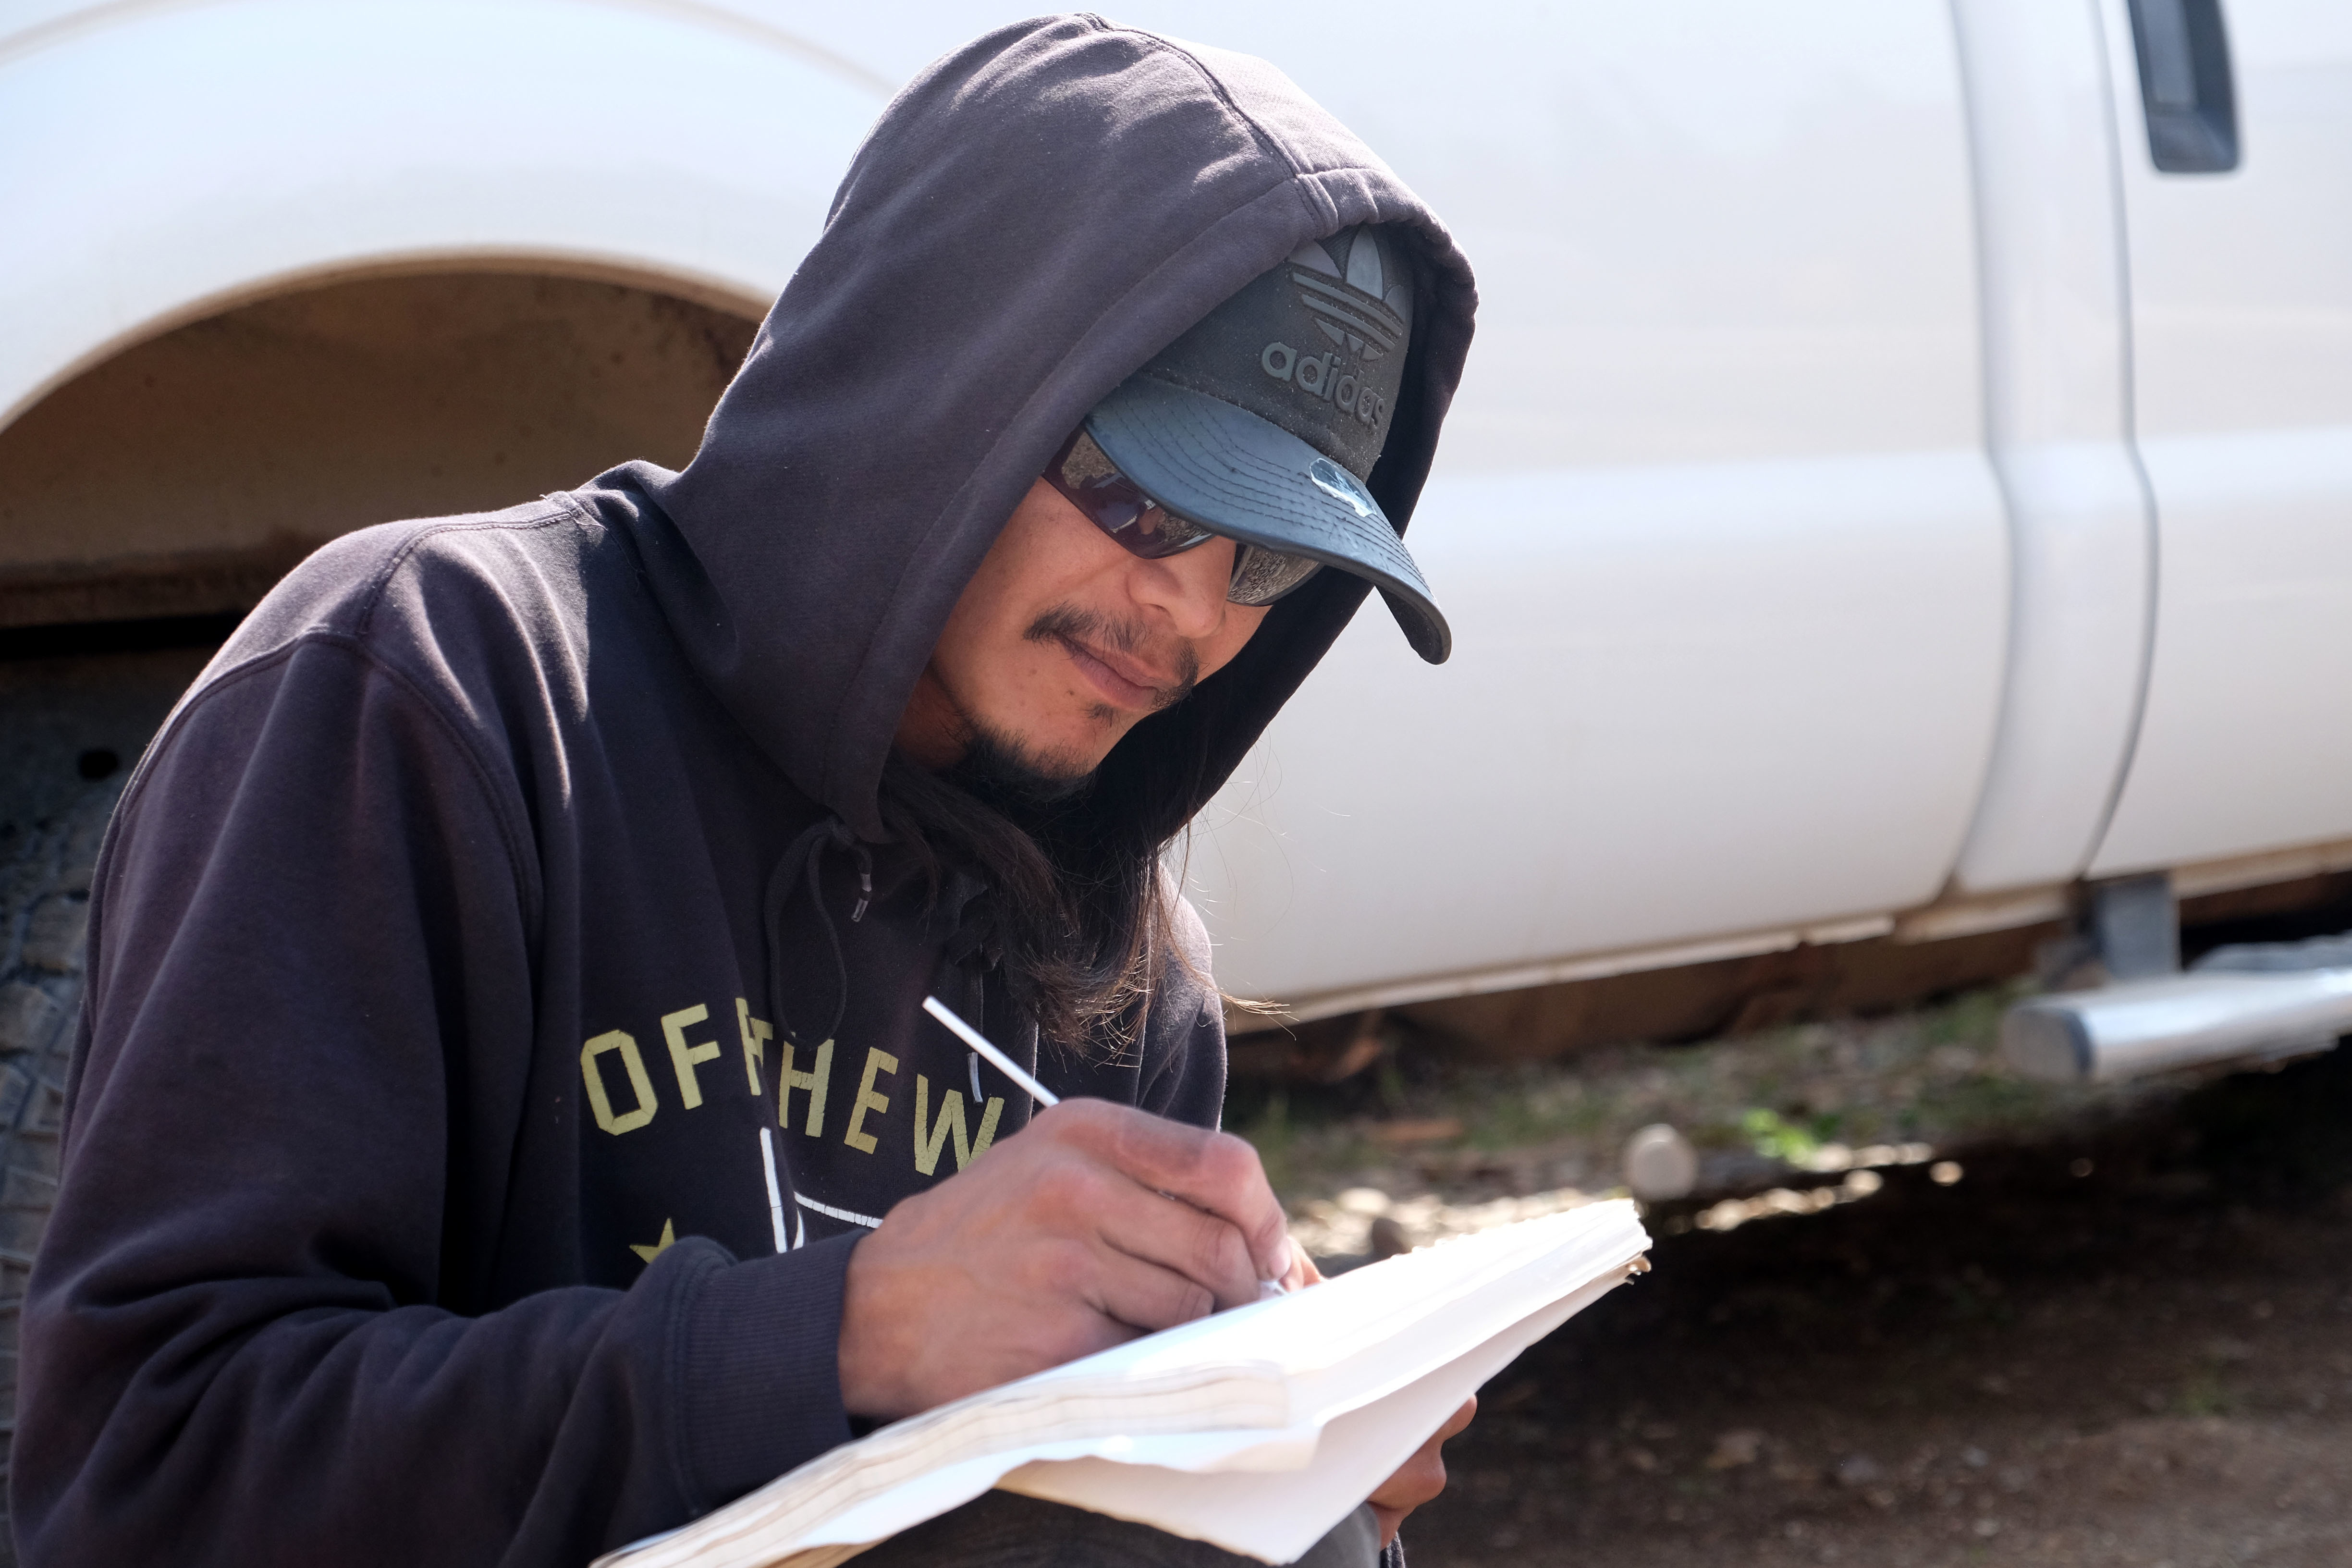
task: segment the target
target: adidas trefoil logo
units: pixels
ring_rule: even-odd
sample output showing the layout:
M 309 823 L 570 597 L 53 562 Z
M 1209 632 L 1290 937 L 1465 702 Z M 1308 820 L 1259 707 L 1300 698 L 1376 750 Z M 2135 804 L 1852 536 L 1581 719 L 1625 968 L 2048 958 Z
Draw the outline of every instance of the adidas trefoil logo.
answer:
M 1322 244 L 1306 242 L 1292 254 L 1290 277 L 1321 332 L 1332 344 L 1370 361 L 1381 360 L 1404 339 L 1410 317 L 1410 296 L 1403 284 L 1388 285 L 1381 239 L 1370 227 L 1358 227 L 1346 238 L 1347 267 L 1343 275 Z M 1330 279 L 1342 279 L 1353 294 L 1331 282 Z
M 1282 342 L 1269 342 L 1261 353 L 1261 367 L 1267 375 L 1326 400 L 1369 426 L 1378 421 L 1383 399 L 1360 383 L 1347 356 L 1373 363 L 1400 349 L 1407 337 L 1411 310 L 1410 291 L 1403 282 L 1389 283 L 1381 237 L 1369 226 L 1360 226 L 1327 242 L 1347 258 L 1344 271 L 1323 243 L 1306 241 L 1290 256 L 1288 279 L 1331 352 L 1300 351 Z

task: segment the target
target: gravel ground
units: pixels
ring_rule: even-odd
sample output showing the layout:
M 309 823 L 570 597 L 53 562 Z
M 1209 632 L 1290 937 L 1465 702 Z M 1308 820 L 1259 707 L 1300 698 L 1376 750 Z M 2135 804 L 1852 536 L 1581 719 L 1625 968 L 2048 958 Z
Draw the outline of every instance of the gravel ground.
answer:
M 1412 1245 L 1622 1193 L 1622 1152 L 1637 1130 L 1663 1121 L 1681 1131 L 1698 1154 L 1697 1201 L 1660 1212 L 1653 1228 L 1731 1228 L 1766 1214 L 1806 1212 L 1872 1195 L 1894 1170 L 1944 1167 L 1948 1158 L 2032 1128 L 2091 1129 L 2175 1102 L 2189 1086 L 2176 1079 L 2091 1088 L 2032 1083 L 2010 1073 L 1997 1053 L 2000 1016 L 2021 986 L 1979 991 L 1934 1006 L 1871 1020 L 1811 1024 L 1694 1046 L 1622 1046 L 1520 1068 L 1452 1068 L 1443 1044 L 1393 1037 L 1378 1068 L 1336 1087 L 1295 1089 L 1237 1081 L 1227 1103 L 1226 1124 L 1253 1140 L 1292 1213 L 1297 1237 L 1318 1256 L 1347 1258 L 1373 1249 L 1372 1226 L 1385 1217 L 1392 1238 Z
M 2279 1070 L 2071 1103 L 2047 1117 L 1947 1139 L 1945 1183 L 1927 1163 L 1885 1167 L 1874 1192 L 1804 1215 L 1771 1210 L 1727 1230 L 1692 1225 L 1693 1203 L 1653 1214 L 1654 1269 L 1538 1346 L 1487 1389 L 1480 1420 L 1448 1449 L 1454 1485 L 1408 1531 L 1417 1564 L 1984 1563 L 2173 1565 L 2352 1563 L 2352 1055 L 2341 1051 Z M 1276 1151 L 1300 1182 L 1299 1152 L 1345 1121 L 1292 1136 Z M 1424 1170 L 1392 1159 L 1381 1168 L 1401 1188 Z M 1867 1029 L 1953 1032 L 1919 1017 Z

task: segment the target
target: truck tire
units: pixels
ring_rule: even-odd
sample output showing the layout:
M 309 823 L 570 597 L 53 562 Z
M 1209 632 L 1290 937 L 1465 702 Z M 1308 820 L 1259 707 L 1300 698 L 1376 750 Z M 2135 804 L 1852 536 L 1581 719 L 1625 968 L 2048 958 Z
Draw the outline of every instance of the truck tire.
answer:
M 19 1330 L 27 1279 L 57 1194 L 66 1078 L 75 1039 L 84 977 L 90 877 L 105 826 L 124 780 L 120 763 L 110 751 L 85 752 L 79 764 L 83 782 L 61 809 L 32 821 L 0 819 L 0 1482 L 5 1482 L 14 1443 Z M 0 1491 L 0 1568 L 13 1568 L 16 1556 L 5 1491 Z

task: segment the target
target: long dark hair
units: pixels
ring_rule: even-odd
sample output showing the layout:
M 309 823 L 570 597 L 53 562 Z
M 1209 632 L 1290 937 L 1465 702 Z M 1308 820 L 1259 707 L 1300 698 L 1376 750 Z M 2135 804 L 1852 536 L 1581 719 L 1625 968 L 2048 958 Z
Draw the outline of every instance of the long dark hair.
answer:
M 885 765 L 878 798 L 882 823 L 891 837 L 915 851 L 936 891 L 949 871 L 966 869 L 988 884 L 1001 958 L 1014 1000 L 1034 1017 L 1043 1039 L 1116 1056 L 1134 1046 L 1151 996 L 1173 952 L 1173 895 L 1160 861 L 1171 838 L 1156 836 L 1148 815 L 1118 808 L 1100 774 L 1065 790 L 1022 786 L 1015 771 L 967 763 L 942 774 L 927 772 L 894 752 Z

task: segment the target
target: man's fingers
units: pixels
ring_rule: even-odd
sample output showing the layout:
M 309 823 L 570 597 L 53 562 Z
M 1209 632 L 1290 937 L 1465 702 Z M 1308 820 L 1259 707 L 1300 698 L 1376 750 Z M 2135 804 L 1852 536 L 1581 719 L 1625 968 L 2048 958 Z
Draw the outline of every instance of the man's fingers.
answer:
M 1444 1443 L 1467 1427 L 1475 1415 L 1478 1405 L 1475 1394 L 1453 1413 L 1444 1425 L 1367 1500 L 1379 1521 L 1383 1548 L 1393 1538 L 1402 1520 L 1417 1507 L 1436 1498 L 1444 1489 L 1446 1474 L 1441 1450 Z
M 1238 1306 L 1256 1299 L 1258 1276 L 1242 1234 L 1223 1218 L 1140 1185 L 1121 1169 L 1082 1150 L 1054 1151 L 1027 1184 L 1026 1213 L 1049 1232 L 1101 1249 L 1116 1251 L 1188 1278 L 1217 1305 Z
M 1295 1290 L 1323 1282 L 1324 1277 L 1310 1255 L 1294 1241 L 1291 1245 L 1292 1261 L 1289 1268 L 1280 1279 L 1286 1290 Z
M 1091 1147 L 1145 1189 L 1165 1193 L 1224 1219 L 1242 1234 L 1257 1279 L 1282 1279 L 1292 1263 L 1284 1214 L 1270 1187 L 1255 1150 L 1244 1140 L 1170 1121 L 1136 1110 L 1102 1101 L 1073 1100 L 1041 1113 L 1033 1124 Z
M 1190 1204 L 1128 1183 L 1108 1194 L 1095 1216 L 1097 1234 L 1107 1247 L 1184 1277 L 1207 1289 L 1219 1308 L 1239 1307 L 1257 1299 L 1259 1275 L 1242 1234 L 1225 1219 Z
M 1217 1300 L 1209 1289 L 1181 1273 L 1108 1247 L 1096 1249 L 1092 1267 L 1094 1304 L 1108 1317 L 1139 1331 L 1154 1331 L 1203 1318 L 1217 1309 Z

